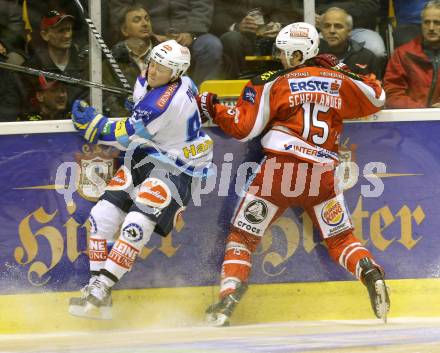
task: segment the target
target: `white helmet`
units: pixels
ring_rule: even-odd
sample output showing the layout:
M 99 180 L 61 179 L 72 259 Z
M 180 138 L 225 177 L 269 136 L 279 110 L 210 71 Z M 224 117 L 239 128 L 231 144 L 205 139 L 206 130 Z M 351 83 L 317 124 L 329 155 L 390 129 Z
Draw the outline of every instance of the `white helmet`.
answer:
M 276 38 L 276 47 L 284 52 L 288 63 L 291 61 L 289 59 L 295 51 L 300 51 L 303 56 L 302 60 L 299 64 L 303 63 L 307 60 L 316 56 L 319 50 L 319 35 L 315 27 L 305 22 L 297 22 L 288 25 L 281 29 Z
M 149 60 L 153 60 L 162 65 L 172 70 L 172 78 L 178 78 L 186 72 L 190 65 L 191 56 L 188 48 L 179 44 L 174 40 L 168 40 L 157 45 L 152 49 Z

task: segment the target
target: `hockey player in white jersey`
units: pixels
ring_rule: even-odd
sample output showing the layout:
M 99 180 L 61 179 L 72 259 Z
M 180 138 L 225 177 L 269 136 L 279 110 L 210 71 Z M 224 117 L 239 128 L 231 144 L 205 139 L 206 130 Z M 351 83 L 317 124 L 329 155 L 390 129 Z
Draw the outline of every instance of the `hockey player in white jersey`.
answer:
M 71 315 L 102 319 L 111 319 L 111 289 L 125 273 L 132 269 L 136 257 L 150 238 L 153 231 L 165 237 L 170 231 L 191 197 L 191 187 L 206 175 L 212 159 L 213 142 L 210 137 L 201 130 L 201 121 L 195 97 L 197 90 L 190 78 L 182 76 L 190 66 L 190 51 L 173 40 L 161 43 L 152 49 L 146 77 L 139 77 L 134 88 L 134 109 L 130 118 L 112 122 L 82 101 L 75 101 L 72 110 L 72 119 L 77 130 L 88 142 L 111 145 L 125 151 L 124 163 L 107 186 L 104 194 L 90 212 L 91 233 L 88 249 L 91 277 L 89 283 L 82 289 L 80 298 L 71 298 L 69 308 Z M 108 253 L 108 248 L 120 228 L 119 236 Z

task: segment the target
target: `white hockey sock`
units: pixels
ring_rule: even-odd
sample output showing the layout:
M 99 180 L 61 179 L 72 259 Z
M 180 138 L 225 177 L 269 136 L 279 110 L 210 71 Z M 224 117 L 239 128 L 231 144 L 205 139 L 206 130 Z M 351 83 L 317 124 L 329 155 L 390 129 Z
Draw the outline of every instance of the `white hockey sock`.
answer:
M 113 241 L 114 235 L 119 228 L 125 217 L 126 213 L 111 203 L 105 200 L 101 200 L 91 209 L 89 220 L 91 227 L 91 234 L 88 246 L 88 252 L 90 263 L 90 270 L 92 274 L 99 272 L 104 266 L 108 256 L 108 245 Z
M 103 269 L 100 276 L 104 275 L 114 282 L 117 282 L 124 274 L 132 269 L 135 259 L 145 245 L 149 240 L 155 228 L 155 223 L 141 213 L 137 212 L 129 212 L 126 217 L 122 226 L 120 235 L 113 246 Z

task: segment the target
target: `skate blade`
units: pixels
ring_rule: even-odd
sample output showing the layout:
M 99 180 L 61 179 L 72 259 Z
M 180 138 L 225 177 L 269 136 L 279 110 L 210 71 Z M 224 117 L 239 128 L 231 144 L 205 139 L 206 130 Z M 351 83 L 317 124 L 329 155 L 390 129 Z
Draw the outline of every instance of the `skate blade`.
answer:
M 386 288 L 384 281 L 380 280 L 381 281 L 376 281 L 375 285 L 375 289 L 378 296 L 378 300 L 376 304 L 376 308 L 377 316 L 385 323 L 387 323 L 387 315 L 389 311 L 389 305 L 386 300 L 387 289 Z
M 224 327 L 229 326 L 229 317 L 221 313 L 215 314 L 216 313 L 206 314 L 205 325 L 211 327 Z
M 101 320 L 112 320 L 112 308 L 108 306 L 97 307 L 89 303 L 85 305 L 69 305 L 68 311 L 71 315 L 81 317 L 92 319 Z

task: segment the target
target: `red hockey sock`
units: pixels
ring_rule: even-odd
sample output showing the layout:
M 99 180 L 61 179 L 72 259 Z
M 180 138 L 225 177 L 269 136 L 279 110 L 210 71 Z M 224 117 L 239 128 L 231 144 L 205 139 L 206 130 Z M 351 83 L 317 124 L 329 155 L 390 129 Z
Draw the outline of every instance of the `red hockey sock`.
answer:
M 220 297 L 224 297 L 235 290 L 238 284 L 242 282 L 246 283 L 249 277 L 252 265 L 252 254 L 255 250 L 261 238 L 254 236 L 234 228 L 229 235 L 227 239 L 224 260 L 222 265 L 221 280 Z
M 375 263 L 372 255 L 353 234 L 350 232 L 334 237 L 326 238 L 326 244 L 327 244 L 330 257 L 357 278 L 360 279 L 360 269 L 358 265 L 359 260 L 366 257 L 370 258 Z

